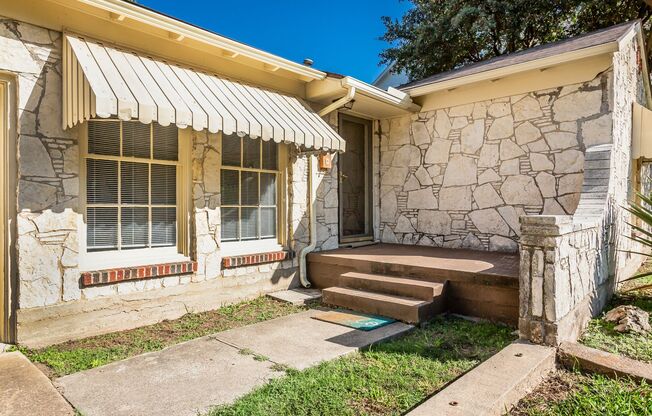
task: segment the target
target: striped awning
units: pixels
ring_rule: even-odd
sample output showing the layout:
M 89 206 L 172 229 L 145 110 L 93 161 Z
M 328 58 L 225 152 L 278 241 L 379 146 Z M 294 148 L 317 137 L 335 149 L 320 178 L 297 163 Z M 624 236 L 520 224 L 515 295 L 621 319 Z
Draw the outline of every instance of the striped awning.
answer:
M 248 135 L 253 138 L 293 143 L 311 148 L 344 151 L 345 141 L 301 99 L 212 74 L 195 70 L 70 34 L 64 36 L 64 86 L 64 128 L 68 128 L 94 117 L 106 118 L 115 116 L 123 120 L 137 119 L 144 123 L 157 122 L 165 127 L 173 123 L 182 128 L 191 127 L 198 131 L 206 129 L 214 133 L 222 131 L 226 134 Z

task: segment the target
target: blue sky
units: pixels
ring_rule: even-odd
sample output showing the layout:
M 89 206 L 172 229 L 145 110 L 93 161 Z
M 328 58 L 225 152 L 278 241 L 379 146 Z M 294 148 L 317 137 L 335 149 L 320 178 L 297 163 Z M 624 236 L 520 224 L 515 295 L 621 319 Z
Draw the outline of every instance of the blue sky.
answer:
M 380 17 L 386 15 L 398 18 L 410 7 L 411 3 L 397 0 L 329 0 L 318 2 L 302 0 L 253 0 L 245 1 L 229 0 L 138 0 L 141 4 L 234 39 L 301 63 L 305 57 L 313 58 L 316 68 L 353 76 L 364 81 L 371 82 L 380 72 L 378 53 L 386 47 L 386 43 L 377 39 L 385 32 Z

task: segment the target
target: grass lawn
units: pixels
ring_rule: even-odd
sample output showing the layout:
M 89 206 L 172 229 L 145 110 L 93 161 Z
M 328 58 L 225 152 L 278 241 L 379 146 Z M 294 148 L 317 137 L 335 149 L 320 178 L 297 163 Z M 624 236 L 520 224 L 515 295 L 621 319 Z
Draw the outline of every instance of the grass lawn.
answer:
M 585 345 L 602 350 L 618 354 L 642 361 L 652 363 L 652 333 L 644 335 L 630 334 L 622 334 L 613 330 L 615 324 L 604 321 L 601 316 L 590 321 L 588 329 L 583 335 L 579 342 Z M 605 313 L 618 305 L 627 304 L 636 306 L 650 313 L 652 318 L 652 290 L 619 294 L 615 295 L 610 304 L 605 309 Z M 652 284 L 652 276 L 643 281 L 639 280 L 636 285 L 640 285 L 647 282 Z
M 585 375 L 563 370 L 557 372 L 544 382 L 532 393 L 523 399 L 508 415 L 513 416 L 648 416 L 652 415 L 652 386 L 623 379 L 616 380 L 597 375 Z
M 264 296 L 254 300 L 223 307 L 214 311 L 188 314 L 176 320 L 166 321 L 156 324 L 127 331 L 112 333 L 64 343 L 37 350 L 32 350 L 22 347 L 18 347 L 31 361 L 45 365 L 42 369 L 52 378 L 100 366 L 143 353 L 162 349 L 168 346 L 214 333 L 263 321 L 295 313 L 307 308 L 279 302 Z
M 513 329 L 488 323 L 475 323 L 452 317 L 442 317 L 434 320 L 424 328 L 417 329 L 402 338 L 377 345 L 368 350 L 325 363 L 303 371 L 287 370 L 284 377 L 277 379 L 241 398 L 229 406 L 215 408 L 209 416 L 237 415 L 248 416 L 264 415 L 289 416 L 312 415 L 316 416 L 343 415 L 399 415 L 416 405 L 451 381 L 491 356 L 514 340 Z

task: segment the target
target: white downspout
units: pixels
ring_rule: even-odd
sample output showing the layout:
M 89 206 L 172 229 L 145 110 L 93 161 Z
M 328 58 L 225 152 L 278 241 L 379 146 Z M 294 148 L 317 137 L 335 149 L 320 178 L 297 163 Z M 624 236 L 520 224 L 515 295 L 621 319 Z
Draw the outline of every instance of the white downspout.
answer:
M 307 277 L 307 270 L 306 259 L 307 255 L 315 249 L 317 241 L 316 230 L 316 211 L 315 207 L 316 199 L 316 174 L 317 170 L 316 161 L 316 152 L 307 153 L 308 161 L 308 175 L 307 182 L 309 197 L 309 244 L 300 250 L 299 255 L 299 276 L 301 285 L 306 288 L 312 287 Z M 356 87 L 350 87 L 345 96 L 332 103 L 317 113 L 322 117 L 342 107 L 354 99 L 356 92 Z
M 300 282 L 303 287 L 308 288 L 312 286 L 307 277 L 306 259 L 307 255 L 315 249 L 317 241 L 316 232 L 316 212 L 315 208 L 316 196 L 316 173 L 317 169 L 316 164 L 316 155 L 312 152 L 307 154 L 308 162 L 308 175 L 307 182 L 309 198 L 309 244 L 302 249 L 299 254 L 299 272 Z

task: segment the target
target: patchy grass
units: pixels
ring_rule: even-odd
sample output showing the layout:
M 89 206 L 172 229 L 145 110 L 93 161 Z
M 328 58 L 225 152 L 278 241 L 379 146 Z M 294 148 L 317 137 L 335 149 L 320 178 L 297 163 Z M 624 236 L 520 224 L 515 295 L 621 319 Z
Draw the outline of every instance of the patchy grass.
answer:
M 48 375 L 53 378 L 96 367 L 143 353 L 160 350 L 168 346 L 232 328 L 240 327 L 302 311 L 307 308 L 279 302 L 263 296 L 254 300 L 223 307 L 214 311 L 188 314 L 176 320 L 166 321 L 156 324 L 127 331 L 112 333 L 64 343 L 37 350 L 18 347 L 33 362 L 40 363 Z
M 635 415 L 646 416 L 652 415 L 652 387 L 644 382 L 638 383 L 624 379 L 611 379 L 598 375 L 585 375 L 564 371 L 559 371 L 546 380 L 533 392 L 520 401 L 518 405 L 508 414 L 512 416 L 625 416 Z
M 373 348 L 301 371 L 286 369 L 286 376 L 271 381 L 266 385 L 241 398 L 231 405 L 219 407 L 210 412 L 210 416 L 303 415 L 315 416 L 344 415 L 399 415 L 411 408 L 445 385 L 492 355 L 514 340 L 513 329 L 488 323 L 474 323 L 457 318 L 436 318 L 424 328 L 415 330 L 402 338 L 377 345 Z
M 590 321 L 588 328 L 579 341 L 583 344 L 595 348 L 645 362 L 652 363 L 652 333 L 644 335 L 632 334 L 622 334 L 614 331 L 615 324 L 606 322 L 602 316 Z M 652 290 L 616 294 L 609 305 L 605 309 L 605 313 L 618 305 L 634 305 L 650 313 L 652 318 Z M 627 284 L 626 288 L 652 283 L 652 276 Z M 647 262 L 639 272 L 652 270 L 652 263 Z

